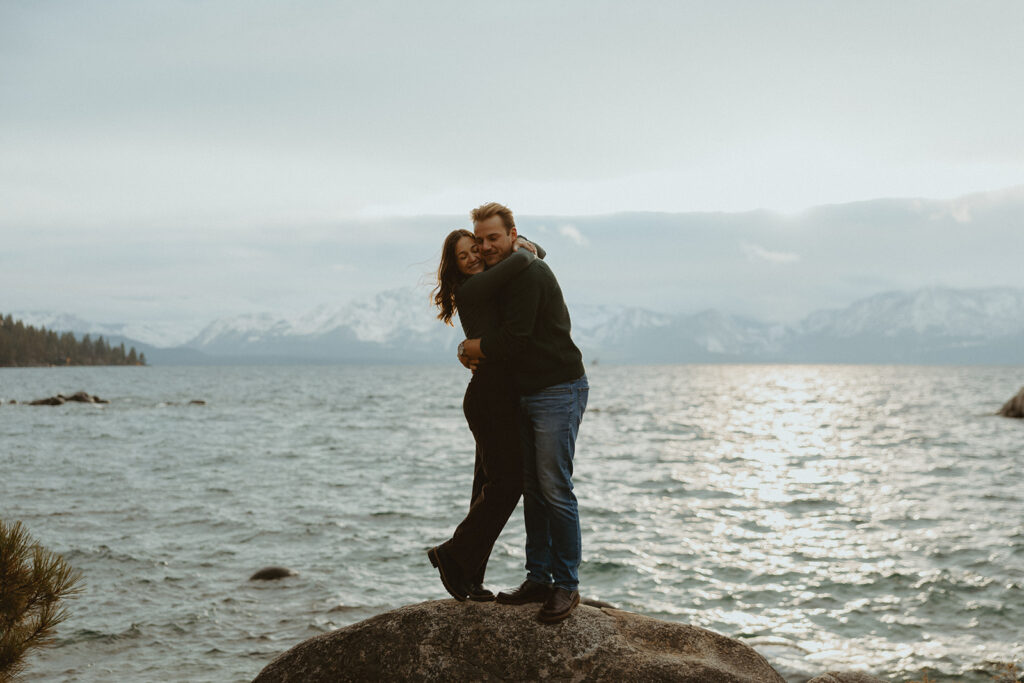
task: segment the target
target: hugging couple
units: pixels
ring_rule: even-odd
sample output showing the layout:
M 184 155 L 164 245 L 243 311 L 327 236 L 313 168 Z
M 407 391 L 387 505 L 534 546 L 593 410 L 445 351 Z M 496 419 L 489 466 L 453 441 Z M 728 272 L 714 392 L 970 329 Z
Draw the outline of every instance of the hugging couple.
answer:
M 495 601 L 493 593 L 482 586 L 491 548 L 523 495 L 526 536 L 526 579 L 519 587 L 498 593 L 496 601 L 505 604 L 541 603 L 538 619 L 548 624 L 564 620 L 579 603 L 578 572 L 581 559 L 581 531 L 572 478 L 575 442 L 588 397 L 588 385 L 580 352 L 570 337 L 570 319 L 557 279 L 543 259 L 545 251 L 518 235 L 511 210 L 498 203 L 487 203 L 470 212 L 475 231 L 455 230 L 445 238 L 434 297 L 439 319 L 448 324 L 457 311 L 467 339 L 459 344 L 458 358 L 473 374 L 464 398 L 463 410 L 476 442 L 475 468 L 470 510 L 448 541 L 427 551 L 429 559 L 438 570 L 445 589 L 457 600 Z

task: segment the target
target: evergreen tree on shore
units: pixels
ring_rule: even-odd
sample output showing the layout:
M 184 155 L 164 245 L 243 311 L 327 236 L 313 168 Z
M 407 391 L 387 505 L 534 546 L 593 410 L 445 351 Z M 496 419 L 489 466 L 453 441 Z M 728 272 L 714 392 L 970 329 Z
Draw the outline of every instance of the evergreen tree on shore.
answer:
M 20 522 L 7 523 L 0 518 L 0 681 L 12 680 L 26 668 L 25 658 L 32 650 L 52 644 L 56 627 L 67 618 L 68 614 L 61 601 L 81 592 L 81 574 L 72 568 L 58 555 L 41 547 L 34 541 Z
M 127 353 L 123 343 L 114 348 L 101 336 L 94 340 L 86 333 L 79 342 L 71 332 L 58 333 L 47 329 L 24 325 L 22 321 L 13 319 L 11 313 L 0 317 L 0 367 L 18 367 L 68 365 L 145 365 L 144 354 L 140 356 L 132 346 Z

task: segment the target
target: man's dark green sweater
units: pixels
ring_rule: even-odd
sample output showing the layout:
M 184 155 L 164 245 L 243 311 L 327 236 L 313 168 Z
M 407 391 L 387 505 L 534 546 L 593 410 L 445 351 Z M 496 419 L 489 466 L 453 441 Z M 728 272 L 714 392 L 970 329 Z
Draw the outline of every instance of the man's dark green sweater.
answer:
M 570 337 L 571 322 L 561 290 L 555 277 L 549 266 L 541 260 L 537 260 L 510 281 L 497 295 L 497 303 L 502 321 L 497 330 L 484 335 L 481 340 L 481 351 L 488 359 L 502 359 L 510 362 L 521 393 L 530 394 L 549 386 L 575 380 L 584 374 L 582 355 Z

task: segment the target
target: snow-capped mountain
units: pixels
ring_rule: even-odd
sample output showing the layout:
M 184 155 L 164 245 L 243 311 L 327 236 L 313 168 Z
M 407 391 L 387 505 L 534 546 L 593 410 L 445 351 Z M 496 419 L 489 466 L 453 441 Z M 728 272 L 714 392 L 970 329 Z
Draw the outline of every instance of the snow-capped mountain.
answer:
M 277 356 L 293 356 L 307 359 L 387 361 L 405 362 L 429 360 L 450 354 L 460 337 L 461 328 L 442 325 L 436 318 L 423 292 L 409 288 L 383 292 L 370 299 L 338 305 L 322 305 L 304 314 L 289 318 L 266 314 L 237 316 L 213 322 L 187 343 L 188 347 L 216 355 Z
M 1024 364 L 1024 290 L 1007 288 L 964 290 L 929 288 L 907 292 L 887 292 L 856 302 L 844 309 L 821 311 L 811 314 L 796 327 L 786 345 L 787 357 L 795 360 L 820 362 L 965 363 Z
M 381 293 L 372 299 L 338 306 L 322 306 L 292 319 L 264 315 L 240 316 L 214 322 L 188 343 L 188 347 L 215 354 L 276 355 L 297 354 L 303 357 L 418 360 L 447 359 L 462 336 L 457 321 L 455 328 L 441 325 L 423 293 L 410 288 Z M 705 360 L 760 355 L 770 352 L 781 336 L 781 328 L 710 311 L 691 316 L 675 316 L 637 308 L 606 306 L 571 306 L 574 339 L 587 357 L 616 361 L 645 360 L 649 362 L 671 362 L 680 357 Z
M 785 335 L 785 328 L 710 310 L 691 315 L 670 315 L 637 308 L 602 306 L 570 306 L 573 323 L 573 338 L 586 355 L 614 361 L 676 362 L 677 357 L 692 360 L 730 359 L 753 356 L 765 356 L 778 351 L 778 343 Z
M 581 305 L 583 306 L 570 306 L 573 339 L 578 345 L 585 348 L 604 349 L 620 346 L 629 345 L 638 334 L 649 336 L 653 336 L 672 325 L 673 316 L 654 312 L 639 308 L 628 308 L 609 306 Z
M 1007 288 L 960 290 L 944 288 L 928 288 L 910 292 L 888 292 L 858 301 L 843 309 L 819 311 L 808 316 L 799 327 L 800 333 L 838 337 L 851 337 L 865 334 L 892 337 L 908 334 L 989 339 L 1024 333 L 1024 290 Z
M 793 326 L 760 322 L 712 310 L 694 314 L 666 314 L 635 307 L 570 305 L 574 338 L 588 361 L 659 363 L 737 361 L 927 363 L 1024 363 L 1024 288 L 962 290 L 933 288 L 906 292 L 890 292 L 860 300 L 843 309 L 817 311 Z M 335 305 L 323 305 L 293 318 L 258 313 L 214 320 L 174 352 L 165 362 L 245 362 L 291 360 L 338 362 L 448 362 L 462 334 L 457 319 L 453 328 L 440 324 L 424 290 L 408 288 L 383 292 L 369 299 Z M 30 325 L 117 337 L 122 330 L 144 334 L 158 346 L 167 346 L 166 340 L 181 338 L 180 331 L 158 340 L 156 330 L 110 325 L 95 325 L 71 316 L 31 313 L 20 318 Z

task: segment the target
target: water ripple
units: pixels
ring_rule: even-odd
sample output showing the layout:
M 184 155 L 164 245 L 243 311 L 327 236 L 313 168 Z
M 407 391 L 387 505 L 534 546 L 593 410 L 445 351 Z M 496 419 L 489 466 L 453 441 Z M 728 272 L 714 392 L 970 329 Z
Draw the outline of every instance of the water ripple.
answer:
M 1019 572 L 1024 554 L 1021 424 L 991 415 L 1021 384 L 1022 369 L 822 366 L 603 367 L 591 369 L 591 403 L 580 434 L 575 472 L 584 540 L 583 591 L 618 606 L 747 638 L 793 680 L 834 668 L 866 669 L 895 680 L 919 679 L 923 667 L 938 676 L 987 683 L 997 662 L 1023 658 L 1024 590 Z M 423 551 L 448 535 L 468 506 L 474 445 L 460 411 L 466 377 L 458 368 L 84 368 L 3 370 L 3 395 L 23 399 L 80 386 L 112 400 L 102 411 L 4 406 L 0 426 L 0 501 L 5 517 L 23 519 L 36 537 L 85 572 L 87 591 L 76 601 L 56 647 L 33 661 L 32 675 L 60 680 L 249 679 L 279 652 L 305 638 L 410 602 L 444 597 Z M 495 587 L 519 583 L 524 561 L 521 510 L 495 545 L 487 577 Z M 248 575 L 267 565 L 287 565 L 299 574 L 282 582 L 248 582 Z

